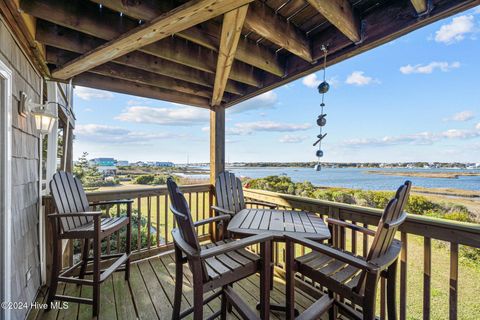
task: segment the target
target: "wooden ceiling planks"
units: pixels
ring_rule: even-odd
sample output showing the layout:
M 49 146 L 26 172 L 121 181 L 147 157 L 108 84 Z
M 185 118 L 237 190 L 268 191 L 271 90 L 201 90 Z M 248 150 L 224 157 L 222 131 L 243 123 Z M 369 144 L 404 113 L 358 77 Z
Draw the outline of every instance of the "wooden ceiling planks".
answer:
M 243 30 L 237 27 L 240 35 L 235 49 L 231 44 L 225 46 L 222 36 L 224 13 L 211 13 L 210 18 L 193 16 L 195 21 L 172 22 L 159 32 L 175 33 L 160 40 L 141 42 L 135 50 L 126 54 L 118 50 L 113 53 L 114 60 L 101 56 L 101 63 L 73 78 L 73 82 L 100 86 L 105 89 L 146 96 L 205 107 L 216 105 L 230 106 L 320 69 L 320 63 L 323 53 L 320 49 L 322 45 L 327 45 L 329 51 L 328 63 L 333 64 L 368 50 L 427 24 L 480 4 L 480 0 L 432 0 L 432 6 L 428 7 L 425 0 L 394 1 L 386 0 L 256 0 L 250 3 Z M 189 7 L 200 6 L 213 0 L 149 0 L 135 1 L 113 0 L 68 1 L 56 0 L 20 0 L 23 11 L 37 18 L 36 36 L 35 40 L 47 46 L 47 58 L 50 68 L 68 66 L 84 55 L 89 55 L 124 41 L 140 30 L 146 30 L 161 18 Z M 229 4 L 235 10 L 242 4 L 238 1 L 226 0 L 217 5 Z M 118 84 L 110 84 L 111 79 L 116 79 Z

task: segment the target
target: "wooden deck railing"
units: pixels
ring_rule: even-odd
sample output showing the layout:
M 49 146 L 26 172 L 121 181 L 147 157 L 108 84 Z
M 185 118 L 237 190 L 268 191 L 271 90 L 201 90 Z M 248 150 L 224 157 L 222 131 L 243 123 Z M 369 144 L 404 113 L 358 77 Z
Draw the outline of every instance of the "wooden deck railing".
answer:
M 445 273 L 449 273 L 449 314 L 448 319 L 457 319 L 458 299 L 459 251 L 459 245 L 480 248 L 480 225 L 439 219 L 416 215 L 410 215 L 400 229 L 399 237 L 402 242 L 402 250 L 400 259 L 399 292 L 399 311 L 400 319 L 415 318 L 408 313 L 407 302 L 407 292 L 409 288 L 407 284 L 409 237 L 416 236 L 423 238 L 423 319 L 430 319 L 432 294 L 431 285 L 432 266 L 432 239 L 440 240 L 448 244 L 450 253 L 450 263 L 449 270 L 444 270 Z M 382 210 L 308 198 L 282 194 L 260 190 L 249 189 L 244 191 L 246 197 L 253 200 L 258 200 L 276 204 L 283 209 L 291 209 L 308 211 L 324 217 L 330 217 L 358 224 L 367 227 L 374 228 L 378 223 Z M 366 256 L 369 245 L 366 235 L 361 237 L 354 232 L 347 232 L 344 227 L 333 229 L 332 239 L 334 245 L 360 255 Z M 385 283 L 381 282 L 379 311 L 381 319 L 386 319 L 385 296 Z M 275 263 L 278 268 L 284 268 L 283 244 L 276 244 L 275 253 Z M 303 254 L 305 249 L 301 248 Z
M 431 285 L 432 266 L 432 238 L 448 244 L 450 255 L 450 270 L 443 270 L 449 274 L 449 319 L 457 319 L 459 260 L 459 246 L 467 246 L 480 249 L 480 226 L 473 224 L 463 223 L 414 215 L 409 215 L 406 221 L 401 227 L 398 237 L 402 240 L 402 251 L 400 259 L 399 284 L 399 311 L 400 319 L 412 318 L 407 309 L 407 290 L 411 289 L 407 284 L 409 256 L 409 239 L 416 237 L 423 239 L 423 257 L 414 257 L 423 259 L 423 319 L 430 319 L 432 294 Z M 175 225 L 168 208 L 168 193 L 165 186 L 155 188 L 148 188 L 94 192 L 88 193 L 89 201 L 99 201 L 121 199 L 134 199 L 133 214 L 142 223 L 133 226 L 132 234 L 146 233 L 146 242 L 137 237 L 137 242 L 133 246 L 133 259 L 142 259 L 172 248 L 171 230 Z M 259 200 L 276 204 L 283 209 L 305 210 L 317 214 L 324 218 L 331 217 L 347 221 L 374 229 L 378 222 L 382 210 L 283 194 L 259 190 L 245 189 L 245 196 L 252 200 Z M 209 209 L 213 201 L 212 187 L 207 184 L 181 187 L 189 203 L 194 220 L 205 219 L 213 213 Z M 365 237 L 339 227 L 333 230 L 332 238 L 334 245 L 365 256 L 368 250 L 369 240 Z M 284 269 L 284 244 L 276 244 L 274 250 L 275 265 L 281 274 Z M 385 283 L 381 282 L 379 312 L 381 319 L 386 319 L 385 296 Z M 106 251 L 115 250 L 122 239 L 116 234 L 106 241 Z M 47 195 L 44 199 L 45 214 L 54 212 L 53 203 Z M 122 213 L 122 208 L 118 207 L 104 208 L 104 215 L 116 215 Z M 211 231 L 207 226 L 199 229 L 199 236 L 204 240 L 210 237 Z M 51 232 L 49 224 L 47 224 L 47 261 L 49 261 L 52 250 L 48 237 Z M 311 288 L 321 288 L 320 284 L 312 284 Z M 72 257 L 73 250 L 66 250 L 68 256 Z M 306 253 L 305 248 L 300 248 L 300 254 Z

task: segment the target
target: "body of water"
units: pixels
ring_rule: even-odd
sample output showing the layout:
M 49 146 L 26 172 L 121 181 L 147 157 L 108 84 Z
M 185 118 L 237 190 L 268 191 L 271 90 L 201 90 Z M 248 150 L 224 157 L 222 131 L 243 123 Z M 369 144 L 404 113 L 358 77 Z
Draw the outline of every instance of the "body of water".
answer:
M 317 186 L 331 186 L 351 188 L 371 190 L 394 190 L 406 180 L 411 180 L 414 186 L 429 188 L 449 188 L 471 190 L 480 190 L 480 176 L 461 176 L 457 179 L 391 176 L 365 173 L 369 170 L 425 172 L 479 172 L 479 170 L 432 169 L 412 169 L 398 168 L 394 169 L 378 168 L 322 168 L 322 171 L 318 172 L 311 168 L 271 167 L 232 167 L 227 169 L 240 177 L 260 178 L 273 175 L 285 175 L 291 178 L 295 182 L 309 181 Z

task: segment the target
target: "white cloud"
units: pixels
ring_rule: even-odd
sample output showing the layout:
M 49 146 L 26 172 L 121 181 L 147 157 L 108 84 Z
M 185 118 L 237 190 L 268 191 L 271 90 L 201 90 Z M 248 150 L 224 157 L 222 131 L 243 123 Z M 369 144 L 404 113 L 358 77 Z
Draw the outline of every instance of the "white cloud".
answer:
M 463 122 L 468 121 L 474 118 L 475 114 L 471 111 L 463 111 L 453 115 L 450 117 L 444 119 L 444 121 L 456 121 Z
M 284 143 L 298 143 L 302 142 L 307 138 L 306 136 L 288 135 L 283 135 L 279 140 L 279 142 Z
M 457 129 L 451 129 L 441 132 L 436 133 L 428 132 L 422 132 L 408 135 L 390 136 L 386 136 L 382 138 L 357 138 L 344 141 L 344 145 L 351 147 L 362 147 L 366 146 L 381 147 L 404 144 L 419 145 L 428 145 L 441 140 L 448 139 L 468 139 L 480 137 L 480 123 L 476 125 L 475 129 L 467 129 L 463 130 Z
M 80 86 L 76 86 L 74 90 L 75 97 L 76 96 L 80 98 L 80 99 L 89 101 L 90 100 L 97 99 L 108 100 L 113 98 L 114 96 L 112 92 L 95 89 Z
M 437 69 L 443 72 L 447 72 L 453 69 L 459 68 L 461 66 L 460 62 L 454 62 L 450 63 L 446 62 L 438 62 L 434 61 L 429 63 L 430 64 L 424 65 L 418 64 L 413 66 L 409 64 L 405 66 L 400 67 L 400 72 L 403 74 L 430 74 Z
M 82 111 L 87 112 L 93 112 L 93 109 L 89 108 L 86 108 Z
M 450 44 L 461 41 L 464 39 L 467 34 L 475 32 L 475 20 L 473 15 L 461 15 L 463 16 L 454 17 L 450 23 L 442 25 L 439 30 L 435 34 L 435 41 L 447 44 Z
M 162 125 L 181 126 L 185 126 L 205 123 L 209 118 L 209 111 L 198 108 L 182 106 L 171 108 L 140 106 L 131 106 L 115 118 L 118 120 L 128 122 L 153 124 Z
M 367 85 L 373 83 L 378 83 L 378 80 L 371 78 L 373 77 L 365 76 L 363 71 L 353 71 L 347 78 L 345 82 L 345 83 L 353 85 L 362 86 Z
M 272 91 L 268 91 L 253 98 L 227 109 L 227 112 L 231 114 L 244 112 L 252 110 L 261 109 L 270 109 L 274 107 L 278 101 L 278 97 L 276 93 Z
M 78 125 L 75 127 L 75 135 L 81 140 L 85 140 L 91 143 L 128 144 L 134 143 L 135 144 L 145 144 L 152 140 L 177 138 L 181 137 L 180 135 L 168 133 L 154 132 L 133 131 L 123 128 L 114 126 L 95 124 Z
M 255 122 L 249 122 L 237 123 L 232 127 L 226 129 L 226 133 L 232 135 L 244 135 L 251 134 L 254 132 L 291 132 L 307 130 L 312 127 L 309 123 L 302 124 L 298 124 L 282 123 L 271 121 L 257 121 Z
M 321 82 L 321 81 L 314 72 L 313 74 L 307 75 L 307 76 L 303 78 L 302 83 L 306 86 L 310 88 L 316 88 Z

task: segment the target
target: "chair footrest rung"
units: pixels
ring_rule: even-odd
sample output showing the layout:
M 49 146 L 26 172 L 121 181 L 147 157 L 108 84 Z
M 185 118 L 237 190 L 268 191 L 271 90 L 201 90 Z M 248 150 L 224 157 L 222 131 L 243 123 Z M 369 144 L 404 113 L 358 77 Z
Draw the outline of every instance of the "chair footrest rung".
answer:
M 260 320 L 259 316 L 256 313 L 256 312 L 251 309 L 231 287 L 227 286 L 223 290 L 228 300 L 231 304 L 237 311 L 242 318 L 247 319 L 256 319 Z
M 329 297 L 328 295 L 324 295 L 303 312 L 300 316 L 295 319 L 300 320 L 313 320 L 318 318 L 324 313 L 333 305 L 334 301 L 334 299 Z
M 53 299 L 56 300 L 65 301 L 75 303 L 79 303 L 92 305 L 93 303 L 93 299 L 78 297 L 69 296 L 61 295 L 55 295 Z
M 83 279 L 71 277 L 58 276 L 58 281 L 63 282 L 72 283 L 80 285 L 93 285 L 93 280 L 89 279 Z
M 111 274 L 129 259 L 129 255 L 126 253 L 125 253 L 112 264 L 111 266 L 101 273 L 100 278 L 100 282 L 102 282 L 108 278 Z

